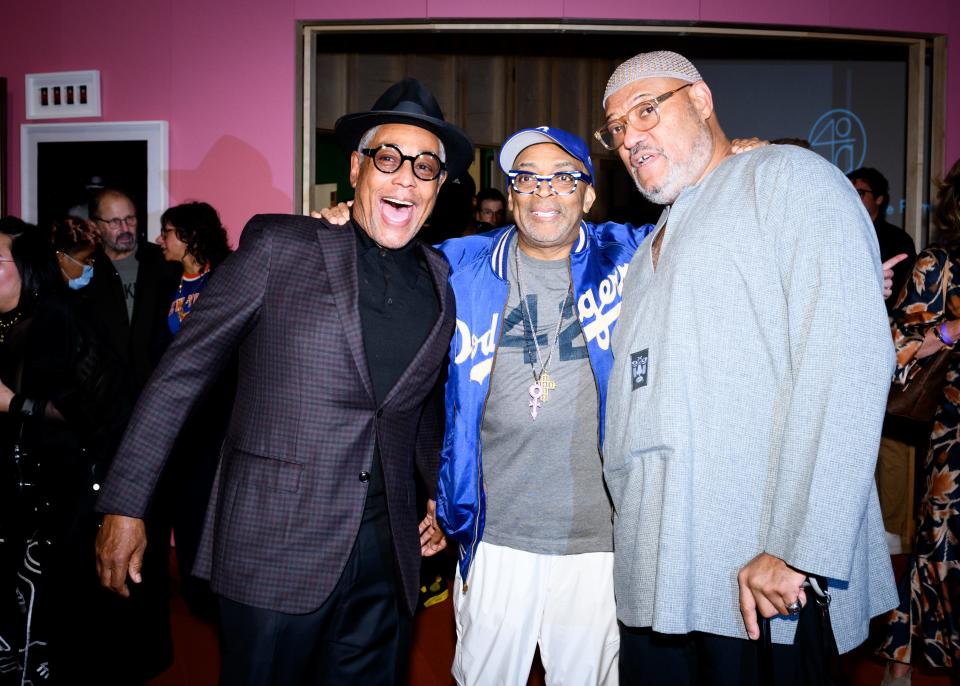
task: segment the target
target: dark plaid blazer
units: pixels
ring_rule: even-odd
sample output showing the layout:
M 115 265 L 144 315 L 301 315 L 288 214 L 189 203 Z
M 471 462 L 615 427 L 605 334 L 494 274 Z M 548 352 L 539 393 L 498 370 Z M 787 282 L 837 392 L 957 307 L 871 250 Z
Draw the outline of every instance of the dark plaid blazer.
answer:
M 455 324 L 454 299 L 447 283 L 448 265 L 433 248 L 422 248 L 440 300 L 440 316 L 416 356 L 379 407 L 376 403 L 365 356 L 359 312 L 355 235 L 349 227 L 331 227 L 321 220 L 287 215 L 258 215 L 244 228 L 239 249 L 220 266 L 144 391 L 97 502 L 99 511 L 143 517 L 172 445 L 185 418 L 235 349 L 240 349 L 237 393 L 194 572 L 211 580 L 213 590 L 235 601 L 290 613 L 309 612 L 319 607 L 336 585 L 360 526 L 367 485 L 358 476 L 372 467 L 375 436 L 379 437 L 392 536 L 408 610 L 415 608 L 420 560 L 415 493 L 415 462 L 432 494 L 434 488 L 442 428 L 436 425 L 437 412 L 423 409 L 434 392 Z

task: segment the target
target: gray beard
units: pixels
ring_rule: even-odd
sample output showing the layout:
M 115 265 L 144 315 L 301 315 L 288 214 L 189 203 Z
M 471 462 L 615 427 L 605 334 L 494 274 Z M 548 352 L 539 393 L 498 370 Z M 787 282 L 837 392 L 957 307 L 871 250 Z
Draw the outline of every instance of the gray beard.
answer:
M 638 189 L 647 200 L 655 204 L 662 205 L 672 204 L 684 189 L 694 184 L 700 177 L 708 165 L 713 153 L 713 140 L 708 128 L 701 120 L 695 119 L 698 130 L 684 161 L 671 164 L 666 176 L 658 187 L 644 188 L 635 174 L 635 169 L 631 171 Z

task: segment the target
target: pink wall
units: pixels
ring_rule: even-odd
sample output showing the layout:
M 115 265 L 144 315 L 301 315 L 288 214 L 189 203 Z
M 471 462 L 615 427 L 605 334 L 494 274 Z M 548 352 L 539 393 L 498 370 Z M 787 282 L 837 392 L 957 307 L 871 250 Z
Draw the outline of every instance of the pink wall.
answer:
M 518 16 L 516 0 L 486 0 L 482 3 L 464 3 L 460 0 L 372 0 L 350 3 L 316 0 L 157 0 L 148 3 L 125 0 L 33 0 L 23 3 L 5 2 L 0 15 L 0 75 L 8 78 L 8 202 L 12 214 L 20 211 L 19 126 L 24 123 L 24 73 L 99 68 L 103 95 L 103 121 L 160 119 L 170 121 L 170 204 L 199 197 L 219 208 L 234 238 L 254 212 L 290 212 L 294 203 L 295 20 L 421 19 Z M 619 0 L 528 0 L 523 5 L 523 18 L 605 18 L 619 20 L 669 20 L 848 28 L 948 34 L 949 45 L 946 159 L 948 164 L 960 156 L 960 127 L 949 125 L 960 117 L 960 4 L 954 0 L 875 0 L 867 5 L 846 0 L 804 0 L 790 4 L 768 0 Z

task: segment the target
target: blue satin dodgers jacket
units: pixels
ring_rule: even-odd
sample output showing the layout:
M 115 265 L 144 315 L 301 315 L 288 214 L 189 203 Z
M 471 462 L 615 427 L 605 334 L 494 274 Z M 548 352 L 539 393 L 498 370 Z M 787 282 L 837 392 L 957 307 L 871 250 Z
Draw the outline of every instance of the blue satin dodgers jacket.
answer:
M 437 514 L 445 533 L 459 544 L 460 572 L 466 589 L 470 564 L 484 530 L 485 510 L 480 432 L 495 353 L 500 342 L 509 289 L 507 274 L 511 245 L 518 232 L 513 225 L 482 234 L 449 240 L 439 245 L 451 267 L 449 282 L 456 296 L 457 328 L 451 342 L 450 361 L 445 391 L 446 423 L 437 490 Z M 641 227 L 612 223 L 595 224 L 583 221 L 569 258 L 576 315 L 580 323 L 598 388 L 600 440 L 602 446 L 606 387 L 612 365 L 611 336 L 620 311 L 623 281 L 635 250 L 655 226 L 649 224 Z

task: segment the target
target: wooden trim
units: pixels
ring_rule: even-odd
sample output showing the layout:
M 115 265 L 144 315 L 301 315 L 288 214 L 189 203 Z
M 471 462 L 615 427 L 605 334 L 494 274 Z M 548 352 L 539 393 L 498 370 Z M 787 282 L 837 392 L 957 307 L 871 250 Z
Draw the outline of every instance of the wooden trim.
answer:
M 569 22 L 495 21 L 456 21 L 426 22 L 413 20 L 376 22 L 297 22 L 302 35 L 301 52 L 298 57 L 298 131 L 297 187 L 302 213 L 309 209 L 311 176 L 314 166 L 316 119 L 313 105 L 316 87 L 313 77 L 317 36 L 327 33 L 346 33 L 378 31 L 395 32 L 466 32 L 579 33 L 635 35 L 677 33 L 715 36 L 776 37 L 901 45 L 909 47 L 905 176 L 906 207 L 903 226 L 921 248 L 925 244 L 926 232 L 924 221 L 924 184 L 933 184 L 933 179 L 942 173 L 945 120 L 946 58 L 945 37 L 922 34 L 902 35 L 857 33 L 823 29 L 794 29 L 783 27 L 751 28 L 707 25 L 591 22 L 587 20 L 573 20 Z M 934 69 L 931 122 L 932 142 L 929 177 L 924 168 L 926 75 L 924 58 L 931 39 L 934 47 Z M 508 100 L 514 99 L 515 61 L 508 63 Z M 504 123 L 509 131 L 517 127 L 512 115 Z M 347 103 L 344 95 L 345 112 L 357 110 L 357 103 Z M 454 110 L 462 106 L 462 98 L 454 97 Z M 516 113 L 516 102 L 508 103 L 508 113 Z M 346 69 L 356 68 L 350 62 Z
M 678 33 L 697 35 L 720 35 L 764 37 L 814 38 L 819 39 L 909 44 L 928 34 L 916 34 L 912 36 L 846 32 L 822 29 L 762 28 L 676 24 L 656 24 L 631 22 L 619 23 L 591 23 L 585 20 L 559 23 L 500 21 L 495 20 L 485 21 L 468 20 L 461 22 L 383 22 L 345 23 L 303 22 L 306 28 L 321 32 L 346 33 L 372 30 L 398 32 L 499 32 L 548 33 L 620 33 L 641 35 L 645 34 Z
M 315 61 L 315 44 L 317 32 L 311 27 L 298 22 L 298 34 L 300 47 L 296 55 L 295 129 L 294 133 L 296 157 L 295 168 L 295 188 L 300 190 L 294 194 L 293 213 L 307 213 L 310 205 L 309 186 L 312 181 L 312 169 L 314 162 L 315 115 L 314 110 L 315 99 L 312 84 L 315 67 L 311 66 Z
M 933 39 L 932 62 L 932 84 L 930 122 L 931 127 L 930 138 L 929 200 L 931 208 L 936 200 L 939 180 L 943 177 L 947 169 L 948 162 L 945 158 L 946 108 L 947 80 L 947 45 L 945 36 L 939 36 Z
M 904 230 L 912 236 L 916 245 L 924 246 L 926 237 L 923 222 L 923 203 L 925 178 L 924 161 L 924 146 L 926 138 L 925 106 L 926 92 L 925 61 L 926 41 L 915 41 L 909 48 L 907 84 L 907 129 L 905 159 L 905 191 Z

